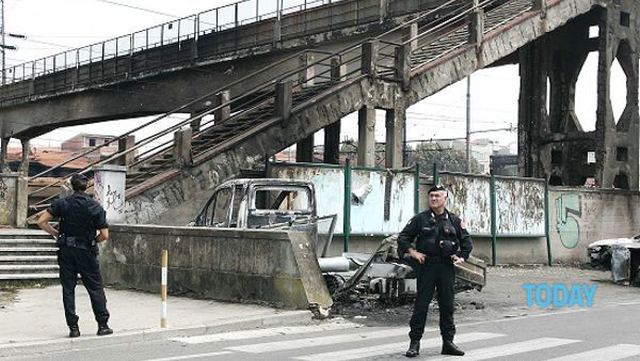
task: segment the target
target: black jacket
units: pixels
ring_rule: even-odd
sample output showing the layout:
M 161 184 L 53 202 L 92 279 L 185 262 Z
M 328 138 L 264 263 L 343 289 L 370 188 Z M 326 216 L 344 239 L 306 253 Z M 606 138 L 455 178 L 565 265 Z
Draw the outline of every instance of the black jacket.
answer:
M 413 248 L 429 257 L 448 257 L 453 253 L 467 260 L 473 248 L 472 241 L 468 232 L 463 226 L 460 218 L 447 210 L 442 215 L 437 216 L 429 209 L 416 215 L 411 219 L 400 233 L 398 237 L 398 253 L 401 257 L 407 252 L 409 248 Z M 450 241 L 449 245 L 452 245 L 452 249 L 443 248 L 440 241 Z M 415 240 L 415 246 L 412 244 Z
M 109 227 L 106 218 L 106 213 L 102 206 L 88 194 L 83 192 L 75 192 L 66 198 L 55 200 L 47 210 L 52 216 L 60 218 L 60 237 L 59 242 L 65 245 L 84 249 L 88 249 L 93 245 L 97 230 Z

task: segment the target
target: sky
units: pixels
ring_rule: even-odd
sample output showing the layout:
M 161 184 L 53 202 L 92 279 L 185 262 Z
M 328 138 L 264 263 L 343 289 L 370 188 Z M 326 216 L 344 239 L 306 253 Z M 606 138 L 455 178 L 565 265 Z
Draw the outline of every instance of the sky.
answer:
M 18 47 L 6 52 L 7 66 L 11 66 L 130 33 L 168 21 L 234 2 L 218 0 L 207 1 L 197 0 L 163 1 L 147 0 L 5 0 L 5 32 L 26 35 L 26 40 L 7 38 L 6 44 Z M 514 64 L 475 72 L 471 77 L 471 132 L 500 128 L 510 128 L 514 130 L 472 134 L 472 139 L 489 138 L 498 145 L 509 147 L 514 153 L 517 149 L 517 116 L 519 89 L 518 67 Z M 408 141 L 435 139 L 464 138 L 466 133 L 466 79 L 450 86 L 409 108 L 407 116 L 407 137 Z M 579 78 L 576 94 L 576 111 L 584 129 L 592 131 L 595 127 L 597 54 L 590 54 Z M 145 119 L 98 123 L 93 125 L 62 128 L 32 140 L 32 146 L 56 146 L 80 132 L 120 135 Z M 624 74 L 618 63 L 613 63 L 611 96 L 614 113 L 618 117 L 624 109 L 626 86 Z M 342 138 L 357 138 L 357 116 L 353 113 L 342 121 Z M 385 138 L 383 111 L 377 111 L 376 141 L 383 142 Z M 261 12 L 276 2 L 272 0 L 261 0 Z M 299 5 L 304 0 L 283 0 L 286 5 Z M 181 117 L 166 120 L 162 125 L 175 124 Z M 322 143 L 322 134 L 317 134 L 316 144 Z M 143 132 L 135 135 L 139 138 L 149 134 Z

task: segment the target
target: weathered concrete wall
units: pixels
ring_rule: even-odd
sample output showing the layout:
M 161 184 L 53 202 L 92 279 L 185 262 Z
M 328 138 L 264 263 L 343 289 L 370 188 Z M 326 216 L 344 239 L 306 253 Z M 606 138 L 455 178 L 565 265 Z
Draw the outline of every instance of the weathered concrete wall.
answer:
M 583 262 L 587 260 L 586 249 L 589 243 L 602 239 L 622 237 L 629 237 L 640 233 L 640 212 L 639 208 L 640 194 L 635 192 L 616 190 L 596 190 L 564 188 L 553 188 L 549 191 L 549 212 L 551 247 L 554 262 Z
M 287 233 L 280 231 L 242 231 L 226 229 L 175 227 L 113 225 L 110 229 L 111 237 L 101 249 L 100 260 L 103 276 L 106 283 L 119 287 L 139 289 L 151 292 L 159 292 L 161 271 L 161 251 L 167 248 L 169 256 L 168 284 L 169 294 L 182 294 L 186 292 L 198 297 L 230 301 L 265 302 L 282 307 L 295 308 L 308 308 L 307 299 Z
M 352 234 L 394 234 L 405 225 L 414 214 L 415 172 L 411 170 L 399 172 L 389 172 L 385 170 L 357 169 L 351 170 L 351 211 L 350 226 Z M 310 181 L 315 184 L 318 216 L 337 214 L 337 218 L 335 228 L 337 233 L 342 233 L 343 229 L 344 207 L 344 167 L 338 166 L 299 164 L 280 164 L 276 163 L 269 166 L 270 177 Z M 385 203 L 388 207 L 385 211 Z
M 587 246 L 592 242 L 602 239 L 624 237 L 629 237 L 640 233 L 640 194 L 636 192 L 579 188 L 567 188 L 551 187 L 549 194 L 549 228 L 552 262 L 557 263 L 583 263 L 587 261 Z M 496 243 L 496 264 L 543 264 L 548 262 L 546 237 L 498 237 Z M 492 258 L 491 238 L 477 234 L 471 229 L 474 246 L 473 255 L 490 262 Z M 376 248 L 383 237 L 359 237 L 355 236 L 350 238 L 349 252 L 370 252 Z M 339 255 L 343 250 L 342 237 L 335 237 L 330 251 L 331 255 Z
M 0 173 L 0 226 L 4 226 L 21 227 L 25 225 L 27 213 L 27 180 L 18 173 Z

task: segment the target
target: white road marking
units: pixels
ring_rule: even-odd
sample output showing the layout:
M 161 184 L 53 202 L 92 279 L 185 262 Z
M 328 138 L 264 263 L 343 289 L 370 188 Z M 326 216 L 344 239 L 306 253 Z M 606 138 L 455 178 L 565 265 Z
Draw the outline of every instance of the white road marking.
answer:
M 640 345 L 622 344 L 606 347 L 571 355 L 564 356 L 552 359 L 547 361 L 578 361 L 589 360 L 608 361 L 612 361 L 640 355 Z
M 161 358 L 151 359 L 145 360 L 148 361 L 167 361 L 186 360 L 196 358 L 212 357 L 217 356 L 226 355 L 231 353 L 233 352 L 225 351 L 221 351 L 217 352 L 205 353 L 180 356 Z
M 295 359 L 307 361 L 324 361 L 328 360 L 335 361 L 344 361 L 391 354 L 403 354 L 409 344 L 408 340 L 397 343 L 393 343 L 353 349 L 307 355 L 298 357 Z M 456 336 L 456 342 L 461 344 L 463 343 L 489 339 L 506 336 L 502 334 L 475 332 Z M 440 346 L 442 342 L 440 337 L 424 339 L 421 342 L 421 349 Z
M 561 346 L 583 341 L 578 340 L 555 338 L 539 338 L 526 341 L 471 350 L 465 354 L 464 359 L 465 361 L 476 360 L 484 360 L 498 357 L 502 357 L 534 351 Z M 435 359 L 436 360 L 444 360 L 458 358 L 457 356 L 449 356 Z
M 170 340 L 188 344 L 196 344 L 243 340 L 284 335 L 304 334 L 316 332 L 349 329 L 362 327 L 361 325 L 353 323 L 331 323 L 331 324 L 307 326 L 276 327 L 274 328 L 250 330 L 230 332 L 188 337 L 174 338 Z
M 366 340 L 370 340 L 401 336 L 406 336 L 408 332 L 406 327 L 402 327 L 370 332 L 362 332 L 336 335 L 319 337 L 315 337 L 273 342 L 260 343 L 248 345 L 230 347 L 224 348 L 228 350 L 252 353 L 260 353 L 281 351 L 299 349 L 310 347 L 348 343 L 356 342 Z

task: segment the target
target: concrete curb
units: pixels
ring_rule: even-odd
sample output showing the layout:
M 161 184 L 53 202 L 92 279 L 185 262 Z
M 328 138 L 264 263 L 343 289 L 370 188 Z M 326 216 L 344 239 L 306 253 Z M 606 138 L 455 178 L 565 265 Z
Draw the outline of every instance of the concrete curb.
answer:
M 226 319 L 214 324 L 202 325 L 170 329 L 163 329 L 157 328 L 133 331 L 117 332 L 109 336 L 83 336 L 73 339 L 66 338 L 61 339 L 14 343 L 0 344 L 0 358 L 32 355 L 53 352 L 62 352 L 74 349 L 83 349 L 130 343 L 166 340 L 177 337 L 197 336 L 225 332 L 268 327 L 311 324 L 318 321 L 312 320 L 312 313 L 308 311 L 293 311 L 284 313 L 266 316 L 254 316 L 237 320 Z

